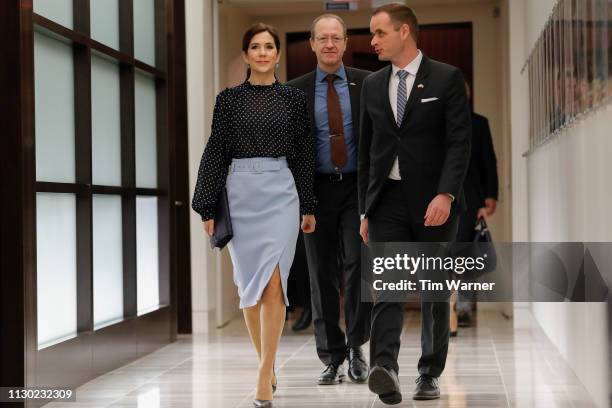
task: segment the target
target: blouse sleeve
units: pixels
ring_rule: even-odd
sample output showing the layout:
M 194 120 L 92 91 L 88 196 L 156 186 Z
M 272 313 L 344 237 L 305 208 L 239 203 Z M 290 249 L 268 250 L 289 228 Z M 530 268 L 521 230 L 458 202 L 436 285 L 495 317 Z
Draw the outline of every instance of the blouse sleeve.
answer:
M 293 154 L 289 158 L 289 165 L 294 177 L 300 202 L 300 211 L 302 215 L 309 214 L 314 214 L 316 203 L 313 187 L 314 181 L 315 162 L 314 143 L 312 134 L 310 130 L 310 123 L 306 99 L 304 93 L 296 90 L 293 112 L 294 128 L 295 129 Z
M 202 156 L 199 169 L 192 205 L 193 210 L 200 214 L 204 221 L 214 218 L 216 205 L 221 191 L 225 185 L 228 172 L 229 162 L 229 156 L 227 147 L 228 109 L 228 103 L 227 98 L 223 92 L 217 96 L 213 114 L 212 127 L 211 135 Z

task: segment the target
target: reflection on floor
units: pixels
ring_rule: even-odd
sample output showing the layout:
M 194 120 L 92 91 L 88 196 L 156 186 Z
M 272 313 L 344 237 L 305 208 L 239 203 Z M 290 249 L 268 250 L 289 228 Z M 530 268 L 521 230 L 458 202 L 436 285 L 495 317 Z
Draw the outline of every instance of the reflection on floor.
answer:
M 493 312 L 479 313 L 477 327 L 460 330 L 458 337 L 451 339 L 446 370 L 440 380 L 442 398 L 436 401 L 416 402 L 411 399 L 416 373 L 416 363 L 419 355 L 420 319 L 417 313 L 407 313 L 400 355 L 400 380 L 404 397 L 401 407 L 594 407 L 585 389 L 537 325 L 531 322 L 523 322 L 514 329 L 512 322 Z M 77 402 L 67 404 L 51 403 L 45 407 L 130 407 L 147 408 L 170 407 L 251 407 L 254 390 L 254 379 L 257 363 L 243 321 L 239 319 L 210 335 L 183 336 L 179 341 L 135 362 L 96 379 L 77 389 Z M 316 386 L 315 381 L 323 367 L 317 358 L 312 331 L 298 334 L 286 329 L 277 360 L 279 388 L 275 396 L 274 407 L 385 407 L 364 385 L 345 383 L 339 386 Z

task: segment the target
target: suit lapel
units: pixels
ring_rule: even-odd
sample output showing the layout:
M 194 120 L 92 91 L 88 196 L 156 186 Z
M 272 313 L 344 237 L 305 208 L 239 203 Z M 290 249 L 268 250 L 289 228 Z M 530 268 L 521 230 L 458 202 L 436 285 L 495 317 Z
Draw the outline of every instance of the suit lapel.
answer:
M 416 76 L 409 98 L 407 102 L 403 118 L 402 119 L 402 127 L 404 126 L 410 113 L 414 108 L 421 98 L 422 94 L 424 90 L 427 85 L 426 80 L 429 74 L 429 60 L 424 54 Z
M 351 110 L 352 119 L 353 127 L 353 132 L 355 135 L 358 134 L 359 128 L 359 102 L 361 90 L 361 83 L 352 82 L 350 68 L 345 67 L 345 72 L 346 72 L 349 91 L 350 96 Z

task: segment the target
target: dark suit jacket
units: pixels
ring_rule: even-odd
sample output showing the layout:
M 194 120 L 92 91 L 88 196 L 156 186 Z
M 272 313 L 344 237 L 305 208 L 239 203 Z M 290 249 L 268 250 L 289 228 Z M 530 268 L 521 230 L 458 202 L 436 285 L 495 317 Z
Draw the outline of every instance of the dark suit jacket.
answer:
M 364 79 L 372 72 L 345 66 L 346 73 L 349 86 L 349 91 L 350 97 L 354 137 L 357 148 L 359 148 L 360 110 L 360 102 L 362 86 Z M 314 139 L 314 134 L 316 130 L 314 113 L 315 105 L 315 90 L 316 70 L 306 74 L 287 82 L 287 85 L 295 87 L 305 92 L 308 105 L 312 136 Z
M 483 207 L 485 198 L 498 198 L 498 178 L 496 164 L 496 156 L 494 150 L 489 124 L 487 118 L 476 113 L 472 113 L 472 137 L 470 161 L 467 174 L 464 183 L 464 192 L 466 199 L 468 209 L 477 209 Z
M 449 193 L 456 197 L 451 207 L 451 215 L 466 208 L 462 188 L 469 161 L 471 132 L 470 113 L 463 76 L 458 68 L 430 59 L 424 55 L 406 106 L 404 119 L 401 128 L 397 126 L 389 100 L 388 86 L 392 69 L 390 65 L 372 74 L 364 80 L 362 93 L 361 126 L 358 170 L 359 188 L 359 212 L 367 216 L 373 211 L 396 157 L 399 157 L 400 174 L 412 216 L 421 221 L 430 202 L 438 193 Z M 428 98 L 439 98 L 430 102 L 421 102 Z

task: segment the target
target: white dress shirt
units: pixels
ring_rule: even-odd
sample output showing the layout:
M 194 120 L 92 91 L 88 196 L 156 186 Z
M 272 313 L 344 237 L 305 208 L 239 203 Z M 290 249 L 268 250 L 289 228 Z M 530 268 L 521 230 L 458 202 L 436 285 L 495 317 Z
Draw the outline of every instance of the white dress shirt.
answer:
M 406 82 L 407 98 L 409 99 L 412 88 L 423 57 L 423 55 L 419 49 L 417 56 L 406 66 L 402 68 L 396 66 L 392 64 L 392 71 L 389 83 L 389 95 L 390 103 L 396 122 L 398 121 L 397 114 L 397 106 L 398 88 L 400 79 L 397 73 L 400 69 L 406 71 L 410 74 L 406 78 Z M 388 176 L 390 178 L 396 180 L 401 180 L 398 158 L 396 157 L 392 168 Z

